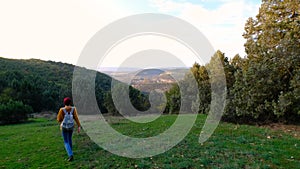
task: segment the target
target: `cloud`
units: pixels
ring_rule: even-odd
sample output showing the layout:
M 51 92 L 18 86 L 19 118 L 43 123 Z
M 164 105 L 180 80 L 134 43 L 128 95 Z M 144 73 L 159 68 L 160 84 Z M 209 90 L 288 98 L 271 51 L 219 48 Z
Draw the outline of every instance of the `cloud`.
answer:
M 150 6 L 155 7 L 153 8 L 158 8 L 159 11 L 169 13 L 169 12 L 180 11 L 184 9 L 186 3 L 184 2 L 178 3 L 171 0 L 150 0 Z
M 252 3 L 248 1 L 244 0 L 213 0 L 211 1 L 203 0 L 197 3 L 193 3 L 186 1 L 164 0 L 149 0 L 150 3 L 157 8 L 157 10 L 163 13 L 177 13 L 177 16 L 189 22 L 198 28 L 210 41 L 217 51 L 218 48 L 225 53 L 227 57 L 232 57 L 238 53 L 243 56 L 245 54 L 243 45 L 245 41 L 242 36 L 244 31 L 244 27 L 246 20 L 250 17 L 254 17 L 258 12 L 258 4 Z M 208 1 L 210 6 L 214 6 L 215 8 L 208 7 Z
M 42 1 L 38 0 L 10 0 L 8 1 L 0 1 L 0 19 L 1 23 L 0 32 L 0 56 L 4 57 L 19 58 L 37 58 L 47 60 L 61 61 L 75 64 L 82 50 L 86 43 L 95 33 L 108 24 L 123 17 L 144 12 L 159 12 L 179 17 L 189 22 L 195 26 L 205 34 L 215 48 L 223 51 L 230 57 L 237 53 L 243 54 L 243 48 L 244 40 L 242 36 L 244 25 L 248 16 L 255 16 L 258 12 L 258 5 L 254 3 L 244 0 L 195 0 L 191 1 L 185 0 L 147 0 L 129 3 L 119 0 L 106 1 L 94 0 L 63 0 Z
M 0 56 L 4 57 L 19 58 L 37 58 L 47 60 L 61 61 L 74 64 L 76 63 L 81 51 L 89 39 L 100 29 L 104 26 L 113 21 L 120 18 L 131 14 L 131 12 L 119 6 L 117 3 L 109 1 L 87 0 L 83 1 L 77 0 L 53 0 L 49 1 L 31 0 L 12 0 L 8 1 L 0 1 L 0 19 L 1 23 L 0 32 Z

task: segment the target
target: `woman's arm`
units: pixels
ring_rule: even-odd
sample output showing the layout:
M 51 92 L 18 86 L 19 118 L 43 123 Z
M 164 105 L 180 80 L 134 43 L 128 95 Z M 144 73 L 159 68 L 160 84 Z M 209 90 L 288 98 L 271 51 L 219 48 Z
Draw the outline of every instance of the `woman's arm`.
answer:
M 78 127 L 81 127 L 80 120 L 79 122 L 78 114 L 76 108 L 74 108 L 74 110 L 73 115 Z
M 78 116 L 76 108 L 74 108 L 73 116 L 76 122 L 78 127 L 77 132 L 78 130 L 78 134 L 79 132 L 80 134 L 81 126 Z
M 60 109 L 57 116 L 57 121 L 60 123 L 63 121 L 64 115 L 63 111 L 60 107 Z

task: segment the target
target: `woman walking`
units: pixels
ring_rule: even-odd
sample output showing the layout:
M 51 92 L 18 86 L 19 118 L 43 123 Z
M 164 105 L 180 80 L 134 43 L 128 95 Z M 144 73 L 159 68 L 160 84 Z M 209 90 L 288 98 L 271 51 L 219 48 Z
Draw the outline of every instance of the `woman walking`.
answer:
M 64 104 L 65 106 L 61 108 L 60 109 L 57 116 L 57 120 L 60 124 L 60 129 L 61 129 L 64 142 L 64 145 L 68 155 L 68 161 L 73 161 L 74 158 L 72 148 L 72 136 L 74 128 L 74 120 L 76 121 L 78 129 L 77 127 L 78 134 L 80 132 L 80 128 L 81 128 L 80 122 L 78 118 L 78 114 L 77 113 L 76 108 L 71 106 L 71 98 L 67 97 L 65 98 L 64 99 Z

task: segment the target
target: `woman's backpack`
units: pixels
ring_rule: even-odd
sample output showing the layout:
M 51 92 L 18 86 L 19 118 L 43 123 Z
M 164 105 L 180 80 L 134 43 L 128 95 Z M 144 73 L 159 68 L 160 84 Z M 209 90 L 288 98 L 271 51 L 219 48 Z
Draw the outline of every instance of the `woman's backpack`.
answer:
M 74 119 L 73 117 L 74 107 L 72 107 L 70 112 L 67 112 L 65 108 L 63 108 L 64 116 L 64 118 L 62 122 L 62 129 L 67 130 L 73 130 L 74 126 Z

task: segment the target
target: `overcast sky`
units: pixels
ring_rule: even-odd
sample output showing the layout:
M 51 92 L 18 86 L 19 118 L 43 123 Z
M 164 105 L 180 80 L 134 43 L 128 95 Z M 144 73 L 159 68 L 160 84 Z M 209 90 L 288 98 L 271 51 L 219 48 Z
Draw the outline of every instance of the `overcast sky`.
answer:
M 206 36 L 213 46 L 215 50 L 219 49 L 226 54 L 227 57 L 232 57 L 238 53 L 242 56 L 245 55 L 243 45 L 245 41 L 242 36 L 247 18 L 254 17 L 258 12 L 261 1 L 259 0 L 158 0 L 81 0 L 0 0 L 0 56 L 8 58 L 35 58 L 45 60 L 59 61 L 74 64 L 76 64 L 82 50 L 89 39 L 98 31 L 105 26 L 121 18 L 135 14 L 146 13 L 159 13 L 166 14 L 178 17 L 190 23 L 195 26 Z M 117 61 L 111 60 L 102 66 L 118 66 Z M 196 61 L 190 59 L 186 64 L 191 64 Z

